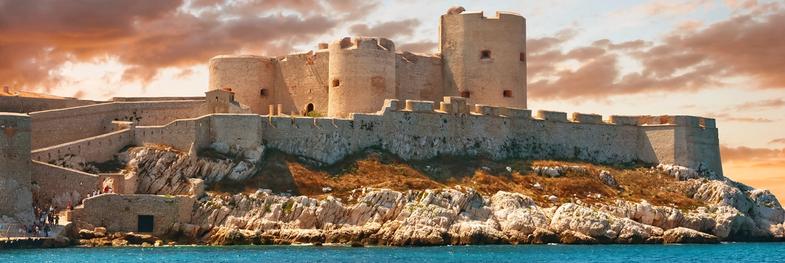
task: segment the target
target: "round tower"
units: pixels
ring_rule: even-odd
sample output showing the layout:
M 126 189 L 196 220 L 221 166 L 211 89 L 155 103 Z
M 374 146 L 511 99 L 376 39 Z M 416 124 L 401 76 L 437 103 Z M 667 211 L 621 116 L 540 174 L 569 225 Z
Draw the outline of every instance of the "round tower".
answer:
M 395 50 L 393 42 L 384 38 L 345 38 L 329 45 L 329 69 L 328 116 L 337 117 L 347 117 L 351 113 L 366 113 L 379 111 L 383 105 L 385 99 L 395 98 L 396 74 Z
M 517 14 L 501 12 L 497 12 L 495 17 L 485 17 L 482 12 L 465 12 L 462 7 L 450 8 L 447 14 L 441 16 L 440 23 L 440 38 L 439 49 L 443 60 L 444 96 L 460 96 L 468 98 L 470 103 L 519 108 L 527 108 L 526 44 L 525 18 Z
M 31 125 L 30 117 L 25 114 L 7 113 L 0 113 L 0 223 L 3 223 L 3 216 L 14 219 L 21 223 L 29 224 L 33 219 L 33 210 L 31 186 Z
M 260 56 L 244 55 L 223 55 L 214 57 L 209 62 L 209 90 L 223 89 L 232 90 L 235 94 L 235 100 L 244 105 L 248 106 L 254 114 L 268 114 L 268 105 L 274 103 L 274 99 L 273 94 L 275 82 L 275 63 L 274 59 Z

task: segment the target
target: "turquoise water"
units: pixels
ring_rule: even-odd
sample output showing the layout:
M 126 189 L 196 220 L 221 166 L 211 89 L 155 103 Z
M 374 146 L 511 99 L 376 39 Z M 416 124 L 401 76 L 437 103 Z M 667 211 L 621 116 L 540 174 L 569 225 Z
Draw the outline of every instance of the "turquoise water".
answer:
M 174 262 L 366 262 L 572 262 L 654 262 L 663 263 L 686 262 L 785 262 L 785 243 L 737 243 L 716 245 L 539 245 L 497 246 L 425 247 L 369 247 L 361 248 L 339 247 L 281 246 L 183 247 L 151 248 L 76 248 L 54 249 L 0 250 L 0 262 Z

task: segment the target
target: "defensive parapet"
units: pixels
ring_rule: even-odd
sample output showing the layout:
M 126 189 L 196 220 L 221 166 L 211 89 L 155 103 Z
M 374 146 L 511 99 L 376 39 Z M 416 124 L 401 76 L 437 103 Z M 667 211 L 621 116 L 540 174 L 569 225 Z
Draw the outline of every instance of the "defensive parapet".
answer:
M 447 14 L 441 16 L 439 49 L 441 53 L 443 62 L 444 96 L 461 96 L 470 98 L 470 103 L 522 108 L 527 108 L 526 67 L 525 18 L 517 14 L 497 12 L 495 17 L 485 17 L 482 12 L 464 12 L 460 9 L 451 9 Z
M 28 223 L 33 220 L 31 181 L 31 121 L 29 116 L 25 114 L 5 113 L 0 113 L 0 223 L 7 221 L 14 220 L 19 222 Z
M 396 98 L 395 88 L 396 84 L 396 56 L 393 42 L 384 38 L 345 38 L 341 40 L 331 43 L 329 47 L 329 84 L 328 115 L 334 117 L 344 117 L 352 113 L 372 112 L 376 111 L 386 98 Z

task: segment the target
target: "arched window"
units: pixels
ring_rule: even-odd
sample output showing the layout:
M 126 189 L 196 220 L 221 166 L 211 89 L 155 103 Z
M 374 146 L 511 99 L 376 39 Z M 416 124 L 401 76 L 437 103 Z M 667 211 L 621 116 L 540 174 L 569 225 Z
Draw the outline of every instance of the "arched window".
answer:
M 469 91 L 462 91 L 460 94 L 460 96 L 466 98 L 470 98 L 471 92 Z
M 264 97 L 268 96 L 268 90 L 264 88 L 263 88 L 261 89 L 260 90 L 260 96 Z
M 332 82 L 332 86 L 334 87 L 338 87 L 340 84 L 340 80 L 338 79 L 333 79 Z
M 504 90 L 503 93 L 503 97 L 512 97 L 512 91 L 510 90 Z

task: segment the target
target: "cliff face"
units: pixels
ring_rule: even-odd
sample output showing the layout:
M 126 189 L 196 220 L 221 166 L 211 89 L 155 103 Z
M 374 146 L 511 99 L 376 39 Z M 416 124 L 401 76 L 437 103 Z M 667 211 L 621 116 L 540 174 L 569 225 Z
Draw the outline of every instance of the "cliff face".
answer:
M 134 148 L 128 151 L 128 164 L 138 180 L 138 193 L 172 194 L 203 193 L 193 190 L 194 179 L 205 180 L 208 190 L 195 205 L 190 223 L 172 225 L 171 237 L 188 243 L 237 244 L 343 243 L 351 244 L 412 245 L 531 243 L 637 243 L 741 241 L 750 240 L 780 240 L 785 238 L 785 211 L 769 191 L 754 189 L 721 177 L 706 178 L 702 173 L 689 170 L 674 173 L 674 168 L 644 169 L 642 174 L 603 170 L 598 172 L 595 166 L 558 166 L 521 168 L 505 167 L 510 175 L 497 177 L 493 184 L 503 185 L 493 190 L 486 185 L 470 188 L 462 185 L 471 183 L 449 179 L 409 188 L 410 181 L 389 175 L 399 186 L 395 190 L 373 187 L 358 187 L 351 191 L 341 191 L 336 181 L 360 180 L 350 175 L 332 177 L 324 180 L 337 189 L 323 187 L 321 195 L 291 196 L 266 190 L 225 192 L 219 187 L 228 180 L 247 185 L 265 181 L 264 170 L 273 168 L 260 159 L 261 151 L 252 158 L 238 157 L 231 159 L 197 157 L 158 148 Z M 646 188 L 657 188 L 656 195 L 674 194 L 685 200 L 663 201 L 652 195 L 650 202 L 639 198 Z M 290 176 L 295 177 L 288 185 L 306 192 L 294 166 L 289 163 Z M 659 185 L 634 185 L 643 176 L 663 178 Z M 570 181 L 593 187 L 590 194 L 573 186 Z M 376 176 L 358 184 L 379 185 Z M 601 182 L 602 186 L 592 186 L 591 182 Z M 275 186 L 281 187 L 287 185 L 277 182 Z M 362 164 L 354 168 L 362 170 Z

